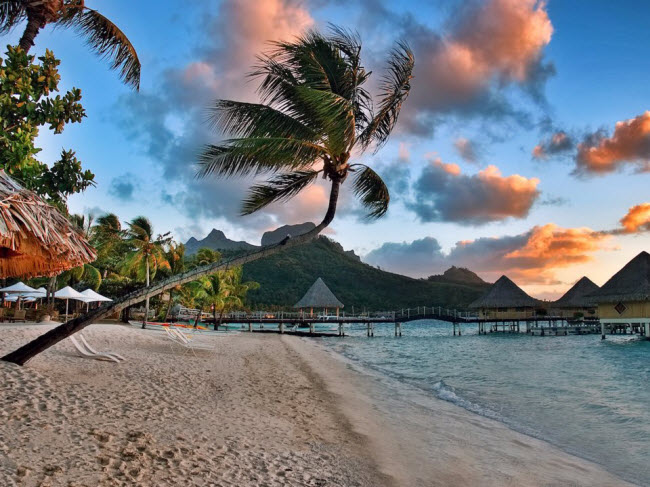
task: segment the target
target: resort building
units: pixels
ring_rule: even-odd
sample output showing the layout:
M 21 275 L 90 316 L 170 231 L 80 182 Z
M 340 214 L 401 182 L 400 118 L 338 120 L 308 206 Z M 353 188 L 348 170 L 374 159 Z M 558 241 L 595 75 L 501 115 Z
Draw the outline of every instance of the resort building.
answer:
M 478 319 L 484 319 L 504 320 L 521 319 L 535 316 L 541 302 L 531 297 L 506 276 L 502 276 L 492 285 L 485 295 L 470 304 L 469 307 L 478 310 Z
M 300 300 L 294 305 L 294 308 L 298 308 L 304 311 L 309 310 L 309 316 L 313 316 L 314 309 L 323 311 L 323 317 L 327 317 L 327 310 L 336 310 L 336 316 L 338 319 L 339 310 L 344 307 L 343 303 L 339 300 L 336 297 L 320 277 L 319 277 Z
M 560 298 L 556 301 L 550 304 L 549 315 L 562 317 L 570 319 L 593 318 L 597 318 L 597 305 L 593 298 L 589 295 L 601 289 L 592 281 L 586 277 L 582 277 Z
M 608 328 L 610 331 L 625 330 L 629 327 L 631 331 L 638 331 L 643 333 L 646 337 L 650 337 L 650 254 L 644 250 L 634 258 L 612 277 L 597 291 L 590 295 L 597 303 L 603 339 Z

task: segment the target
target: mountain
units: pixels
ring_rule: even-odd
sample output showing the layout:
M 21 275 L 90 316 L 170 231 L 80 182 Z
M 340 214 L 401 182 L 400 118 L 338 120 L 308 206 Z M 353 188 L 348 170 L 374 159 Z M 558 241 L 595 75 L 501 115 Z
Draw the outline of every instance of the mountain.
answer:
M 311 222 L 307 222 L 301 224 L 281 226 L 275 230 L 266 232 L 262 235 L 261 244 L 263 246 L 279 243 L 288 236 L 292 237 L 304 234 L 315 228 L 315 224 Z
M 209 248 L 213 250 L 230 250 L 249 250 L 258 247 L 243 241 L 235 241 L 228 239 L 222 231 L 213 229 L 202 241 L 192 237 L 185 243 L 186 254 L 189 256 L 194 254 L 201 248 Z
M 428 281 L 439 282 L 456 283 L 477 286 L 483 286 L 487 288 L 489 284 L 472 271 L 466 268 L 452 266 L 441 275 L 435 275 L 428 277 Z
M 371 310 L 394 310 L 408 307 L 425 306 L 438 306 L 463 308 L 483 294 L 485 283 L 480 286 L 455 282 L 441 282 L 412 278 L 383 271 L 362 262 L 358 258 L 345 252 L 339 244 L 323 236 L 314 241 L 244 265 L 244 280 L 254 280 L 261 284 L 260 289 L 248 292 L 247 303 L 254 309 L 267 308 L 292 307 L 320 276 L 340 301 L 345 304 L 345 310 L 351 312 L 353 305 L 356 311 L 365 308 Z

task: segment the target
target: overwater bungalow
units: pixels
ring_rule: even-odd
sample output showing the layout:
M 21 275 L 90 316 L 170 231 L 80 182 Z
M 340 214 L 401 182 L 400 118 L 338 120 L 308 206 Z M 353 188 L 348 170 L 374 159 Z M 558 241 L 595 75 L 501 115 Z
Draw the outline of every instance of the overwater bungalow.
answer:
M 549 314 L 571 319 L 594 318 L 597 316 L 597 304 L 590 295 L 600 289 L 596 284 L 587 277 L 584 276 L 574 284 L 561 298 L 550 304 L 550 309 Z
M 293 307 L 303 310 L 301 311 L 309 310 L 309 315 L 313 316 L 314 310 L 323 309 L 323 317 L 327 317 L 327 310 L 336 310 L 336 316 L 338 317 L 340 309 L 344 307 L 344 305 L 331 291 L 320 277 L 319 277 L 300 300 Z
M 603 339 L 608 328 L 610 331 L 623 330 L 639 331 L 650 339 L 650 254 L 644 250 L 636 256 L 611 278 L 598 290 L 590 295 L 597 303 Z
M 482 297 L 471 303 L 468 307 L 478 310 L 479 319 L 512 320 L 534 317 L 541 303 L 540 301 L 531 297 L 511 280 L 504 275 L 499 278 Z
M 0 169 L 0 278 L 19 277 L 28 278 L 32 277 L 57 275 L 61 272 L 94 261 L 97 255 L 94 250 L 68 220 L 65 216 L 33 192 L 24 188 Z

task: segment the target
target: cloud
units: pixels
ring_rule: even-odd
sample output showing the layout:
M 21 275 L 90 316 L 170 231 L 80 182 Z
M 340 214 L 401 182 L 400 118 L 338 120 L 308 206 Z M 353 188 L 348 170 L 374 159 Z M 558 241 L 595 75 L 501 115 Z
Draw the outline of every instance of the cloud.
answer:
M 495 118 L 512 117 L 523 123 L 527 118 L 526 113 L 512 107 L 501 93 L 509 86 L 518 86 L 530 93 L 537 103 L 543 100 L 542 90 L 545 80 L 554 73 L 553 65 L 542 63 L 543 51 L 550 41 L 553 33 L 553 27 L 546 11 L 546 3 L 535 0 L 488 0 L 484 2 L 470 2 L 458 7 L 447 29 L 439 34 L 409 18 L 403 22 L 404 35 L 412 42 L 416 56 L 415 80 L 411 97 L 407 105 L 406 123 L 410 132 L 431 133 L 436 114 L 453 112 L 482 115 Z
M 574 141 L 565 131 L 558 131 L 551 135 L 551 137 L 541 142 L 535 146 L 532 152 L 533 158 L 538 159 L 546 159 L 546 158 L 568 152 L 574 148 Z
M 477 149 L 475 143 L 465 138 L 457 138 L 454 142 L 454 146 L 461 157 L 466 161 L 472 163 L 476 163 L 478 158 L 477 153 Z
M 650 231 L 650 203 L 641 203 L 643 204 L 636 205 L 630 208 L 628 212 L 620 221 L 623 228 L 615 231 L 612 233 L 617 233 L 630 234 Z
M 542 226 L 536 226 L 527 232 L 519 235 L 487 238 L 458 242 L 448 253 L 443 253 L 437 241 L 430 237 L 407 243 L 386 243 L 364 256 L 364 261 L 391 271 L 402 273 L 416 277 L 423 277 L 434 274 L 439 274 L 452 265 L 468 268 L 480 274 L 489 281 L 493 281 L 505 273 L 520 284 L 557 284 L 556 271 L 565 268 L 591 261 L 595 252 L 603 249 L 610 236 L 587 228 L 562 228 L 554 224 L 550 223 Z
M 141 183 L 140 179 L 132 173 L 128 172 L 112 179 L 107 192 L 112 196 L 124 202 L 133 201 L 134 194 L 137 188 Z
M 256 62 L 256 56 L 269 48 L 269 41 L 289 40 L 314 24 L 313 20 L 301 2 L 290 0 L 224 0 L 214 12 L 206 5 L 203 13 L 201 30 L 207 34 L 201 38 L 201 44 L 194 47 L 185 65 L 164 70 L 159 77 L 159 84 L 150 91 L 124 95 L 115 108 L 117 122 L 129 139 L 136 141 L 142 153 L 162 168 L 162 178 L 173 183 L 161 196 L 161 202 L 174 207 L 193 219 L 219 219 L 233 225 L 244 225 L 247 231 L 265 230 L 276 224 L 297 223 L 316 219 L 316 206 L 322 202 L 322 188 L 311 189 L 289 205 L 274 205 L 257 214 L 242 218 L 240 214 L 241 202 L 253 180 L 240 178 L 199 180 L 195 178 L 197 156 L 205 144 L 217 141 L 219 137 L 206 122 L 206 110 L 216 98 L 257 101 L 254 83 L 247 83 L 246 75 Z M 326 203 L 319 209 L 322 214 L 326 208 Z
M 578 146 L 576 158 L 576 174 L 603 174 L 615 171 L 627 163 L 636 166 L 637 170 L 644 172 L 650 170 L 650 110 L 634 118 L 616 123 L 613 135 L 608 137 L 603 130 L 588 134 Z
M 540 179 L 514 175 L 503 177 L 496 166 L 491 165 L 474 175 L 462 174 L 459 165 L 443 163 L 440 159 L 435 159 L 426 166 L 413 185 L 414 197 L 407 205 L 422 221 L 429 222 L 435 221 L 454 222 L 470 225 L 479 225 L 511 218 L 525 218 L 532 206 L 541 193 L 536 189 Z

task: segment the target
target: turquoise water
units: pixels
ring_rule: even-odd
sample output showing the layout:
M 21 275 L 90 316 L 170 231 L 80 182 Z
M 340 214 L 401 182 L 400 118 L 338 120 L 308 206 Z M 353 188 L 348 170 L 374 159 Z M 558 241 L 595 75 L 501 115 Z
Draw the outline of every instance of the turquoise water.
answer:
M 355 362 L 413 386 L 479 414 L 501 421 L 514 429 L 548 441 L 569 452 L 598 463 L 614 474 L 641 485 L 650 485 L 650 343 L 629 335 L 612 336 L 601 342 L 599 335 L 555 337 L 533 337 L 525 335 L 476 335 L 475 326 L 466 326 L 462 337 L 451 336 L 451 325 L 435 321 L 423 321 L 404 325 L 402 338 L 394 338 L 394 325 L 375 325 L 375 338 L 367 338 L 363 329 L 352 330 L 346 339 L 322 339 L 328 346 Z

